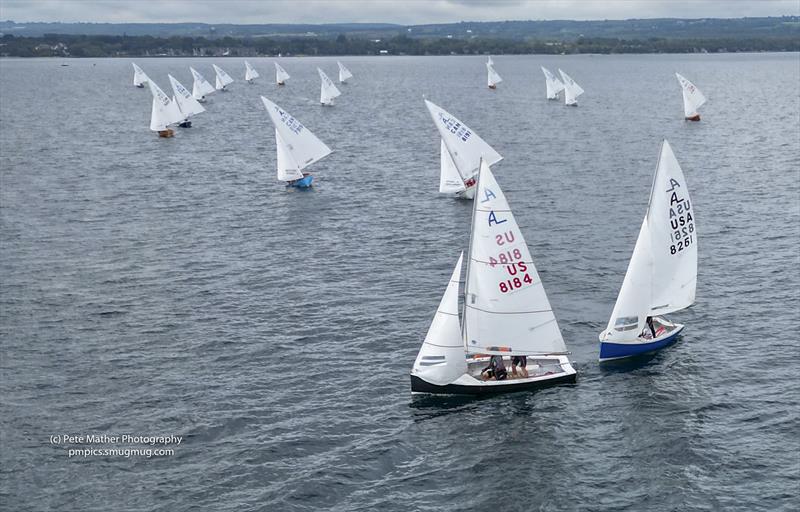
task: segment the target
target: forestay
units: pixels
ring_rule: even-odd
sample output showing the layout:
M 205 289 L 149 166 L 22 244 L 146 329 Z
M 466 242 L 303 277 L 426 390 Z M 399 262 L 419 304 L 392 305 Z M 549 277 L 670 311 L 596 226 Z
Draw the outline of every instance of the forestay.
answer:
M 167 96 L 154 81 L 148 80 L 147 82 L 153 97 L 150 127 L 151 131 L 165 131 L 169 125 L 181 122 L 184 118 L 176 103 Z
M 426 99 L 425 103 L 445 145 L 463 182 L 475 176 L 479 171 L 481 157 L 491 166 L 504 158 L 498 153 L 471 129 L 451 114 Z
M 134 70 L 133 85 L 138 87 L 144 84 L 149 80 L 146 74 L 136 63 L 132 63 Z
M 546 81 L 547 99 L 557 99 L 558 93 L 565 89 L 564 83 L 560 80 L 549 70 L 541 65 L 541 68 L 545 76 Z
M 676 76 L 682 88 L 685 118 L 692 117 L 697 115 L 697 109 L 706 102 L 706 98 L 699 89 L 697 89 L 695 85 L 680 74 L 676 73 Z
M 502 79 L 493 67 L 491 63 L 487 63 L 488 81 L 488 85 L 491 87 L 496 85 L 503 81 Z
M 506 200 L 485 160 L 481 165 L 475 198 L 465 291 L 464 338 L 467 351 L 471 353 L 524 355 L 566 353 L 566 346 L 527 245 Z
M 245 80 L 248 81 L 254 80 L 260 76 L 256 70 L 252 67 L 248 61 L 245 61 L 246 71 L 245 76 Z
M 337 62 L 339 69 L 339 80 L 342 84 L 343 83 L 350 78 L 354 77 L 353 76 L 352 74 L 341 62 L 337 61 Z
M 261 96 L 262 101 L 276 129 L 277 161 L 277 174 L 279 180 L 288 181 L 303 178 L 301 170 L 331 153 L 331 149 L 287 112 L 266 98 Z
M 662 146 L 651 192 L 650 201 L 624 281 L 607 328 L 605 340 L 610 341 L 635 339 L 644 328 L 646 317 L 665 314 L 683 309 L 694 303 L 697 277 L 697 234 L 694 213 L 685 178 L 670 146 L 665 139 Z
M 464 181 L 459 173 L 457 168 L 450 155 L 443 140 L 441 140 L 440 156 L 441 160 L 441 167 L 439 193 L 457 193 L 465 190 Z
M 174 92 L 174 98 L 177 103 L 179 109 L 185 118 L 204 112 L 206 110 L 181 83 L 171 75 L 168 75 L 172 87 Z
M 463 257 L 463 252 L 459 258 L 451 276 L 450 280 L 421 347 L 414 365 L 414 374 L 433 384 L 444 385 L 449 384 L 467 372 L 466 360 L 459 320 L 458 305 L 459 282 Z
M 199 100 L 203 98 L 204 96 L 215 92 L 215 88 L 197 71 L 193 67 L 189 67 L 194 79 L 193 88 L 192 94 L 195 99 Z
M 323 104 L 332 104 L 333 99 L 341 95 L 341 93 L 335 85 L 325 73 L 319 68 L 317 68 L 321 81 L 321 91 L 320 102 Z
M 277 62 L 273 64 L 275 64 L 276 72 L 276 82 L 280 84 L 285 82 L 288 78 L 289 80 L 290 76 Z
M 572 105 L 577 103 L 577 97 L 584 93 L 584 90 L 568 75 L 559 68 L 559 72 L 562 78 L 564 86 L 565 94 L 565 101 L 566 105 Z

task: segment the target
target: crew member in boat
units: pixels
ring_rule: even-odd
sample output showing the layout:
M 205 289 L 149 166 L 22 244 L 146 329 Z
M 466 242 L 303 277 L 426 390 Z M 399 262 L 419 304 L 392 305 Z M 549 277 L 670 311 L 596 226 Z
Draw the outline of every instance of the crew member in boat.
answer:
M 521 375 L 525 378 L 529 376 L 528 372 L 526 368 L 527 364 L 527 356 L 513 356 L 511 362 L 511 367 L 513 376 L 516 377 L 517 375 L 517 366 L 519 366 Z
M 489 380 L 493 378 L 496 380 L 505 380 L 507 377 L 507 372 L 501 356 L 497 355 L 492 355 L 489 362 L 489 365 L 481 371 L 481 376 L 483 380 Z
M 655 339 L 656 337 L 656 331 L 653 322 L 653 318 L 649 315 L 646 319 L 646 323 L 648 326 L 652 334 L 652 338 Z

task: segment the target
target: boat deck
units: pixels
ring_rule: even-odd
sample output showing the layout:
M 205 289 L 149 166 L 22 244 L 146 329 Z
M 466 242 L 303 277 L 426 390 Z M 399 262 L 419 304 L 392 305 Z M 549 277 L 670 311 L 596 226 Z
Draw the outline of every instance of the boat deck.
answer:
M 526 368 L 529 377 L 525 377 L 517 368 L 517 375 L 514 374 L 511 368 L 511 356 L 507 357 L 503 357 L 503 361 L 507 371 L 507 378 L 503 380 L 513 380 L 529 378 L 562 373 L 566 373 L 560 362 L 556 357 L 551 358 L 528 356 Z M 481 381 L 481 371 L 488 366 L 490 358 L 488 355 L 484 357 L 473 357 L 468 360 L 467 367 L 467 373 Z

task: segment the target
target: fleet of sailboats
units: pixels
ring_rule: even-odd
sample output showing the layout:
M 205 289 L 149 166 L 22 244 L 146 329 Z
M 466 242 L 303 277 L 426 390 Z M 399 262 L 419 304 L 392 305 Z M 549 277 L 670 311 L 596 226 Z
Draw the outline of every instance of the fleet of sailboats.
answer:
M 700 121 L 700 116 L 697 109 L 705 103 L 706 99 L 702 92 L 691 82 L 680 74 L 676 72 L 676 76 L 681 86 L 683 98 L 685 119 L 691 121 Z
M 255 84 L 254 80 L 260 76 L 256 70 L 252 66 L 249 62 L 245 60 L 245 81 L 250 84 Z
M 262 101 L 275 128 L 275 132 L 277 156 L 277 179 L 286 182 L 288 187 L 307 188 L 312 185 L 313 177 L 310 173 L 303 172 L 307 167 L 331 153 L 331 149 L 296 119 L 283 109 L 265 97 L 261 96 Z
M 216 78 L 215 89 L 219 91 L 227 91 L 226 86 L 230 84 L 234 81 L 232 77 L 220 67 L 214 64 L 212 64 L 216 74 Z
M 559 73 L 562 79 L 564 87 L 565 105 L 568 106 L 578 106 L 577 99 L 585 91 L 569 76 L 563 70 L 559 69 Z
M 333 106 L 335 98 L 341 95 L 341 93 L 330 78 L 319 68 L 317 68 L 321 81 L 320 103 L 324 106 Z
M 524 237 L 505 198 L 486 161 L 481 160 L 473 211 L 464 290 L 464 305 L 459 323 L 458 289 L 462 258 L 457 263 L 411 372 L 411 389 L 413 393 L 450 394 L 485 394 L 527 390 L 565 383 L 575 382 L 577 373 L 569 361 L 567 348 Z M 513 366 L 513 377 L 486 379 L 485 370 L 493 355 L 502 360 L 502 366 Z M 516 371 L 515 363 L 520 366 L 520 373 Z
M 655 351 L 674 342 L 685 325 L 669 322 L 663 315 L 687 308 L 694 303 L 697 277 L 697 248 L 698 236 L 693 207 L 684 175 L 667 140 L 662 144 L 653 182 L 648 206 L 627 271 L 608 325 L 600 335 L 600 361 L 625 358 Z
M 353 77 L 352 73 L 338 60 L 337 62 L 339 69 L 339 82 L 343 84 L 349 79 Z
M 285 85 L 285 81 L 289 79 L 290 75 L 275 61 L 276 75 L 276 81 L 277 85 L 281 86 Z

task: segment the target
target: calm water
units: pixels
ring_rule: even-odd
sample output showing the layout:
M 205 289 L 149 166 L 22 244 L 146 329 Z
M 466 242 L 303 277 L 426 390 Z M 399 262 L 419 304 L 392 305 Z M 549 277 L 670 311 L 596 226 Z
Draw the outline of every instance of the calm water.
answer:
M 522 510 L 797 510 L 800 506 L 800 345 L 796 337 L 800 304 L 800 60 L 797 54 L 652 56 L 494 57 L 504 80 L 496 92 L 486 90 L 484 58 L 344 58 L 355 77 L 332 109 L 319 108 L 318 65 L 334 76 L 336 59 L 283 59 L 291 78 L 285 89 L 274 86 L 271 59 L 250 59 L 265 78 L 249 87 L 240 58 L 216 61 L 238 80 L 227 94 L 216 94 L 193 128 L 161 141 L 148 129 L 151 93 L 132 87 L 130 60 L 6 60 L 0 60 L 0 280 L 2 475 L 0 507 L 9 510 L 270 510 L 401 511 Z M 422 95 L 462 118 L 506 158 L 494 168 L 532 251 L 579 373 L 577 385 L 484 399 L 412 399 L 407 376 L 459 252 L 467 245 L 470 204 L 437 195 L 439 143 Z M 680 342 L 650 360 L 611 369 L 599 368 L 597 334 L 607 322 L 638 234 L 662 137 L 670 140 L 691 188 L 699 232 L 700 263 L 696 306 L 671 317 L 688 325 Z M 335 150 L 313 168 L 318 184 L 312 192 L 291 192 L 274 179 L 275 138 L 259 93 L 287 109 Z M 49 435 L 64 434 L 183 435 L 172 457 L 68 456 L 67 445 L 51 445 Z M 540 65 L 566 70 L 587 91 L 576 110 L 546 101 Z M 189 64 L 212 78 L 211 59 L 137 59 L 146 72 L 166 90 L 168 72 L 190 87 Z M 676 70 L 693 80 L 709 97 L 701 123 L 684 123 Z

